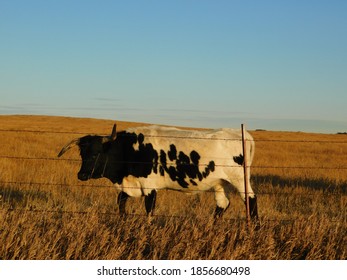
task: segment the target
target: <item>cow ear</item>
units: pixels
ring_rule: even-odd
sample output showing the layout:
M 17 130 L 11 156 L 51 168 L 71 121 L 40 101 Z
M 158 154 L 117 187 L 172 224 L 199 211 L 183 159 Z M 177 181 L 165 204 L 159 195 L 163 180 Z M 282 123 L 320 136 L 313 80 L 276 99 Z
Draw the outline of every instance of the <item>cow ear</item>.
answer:
M 116 124 L 114 124 L 111 135 L 111 137 L 110 137 L 113 142 L 116 138 L 117 136 L 116 128 Z

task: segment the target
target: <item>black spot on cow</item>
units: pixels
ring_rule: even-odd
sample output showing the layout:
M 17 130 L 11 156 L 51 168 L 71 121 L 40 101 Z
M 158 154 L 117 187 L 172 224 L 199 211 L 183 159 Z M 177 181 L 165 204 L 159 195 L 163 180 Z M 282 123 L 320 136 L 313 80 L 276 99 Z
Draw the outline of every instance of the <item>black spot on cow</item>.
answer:
M 177 181 L 179 185 L 185 188 L 189 187 L 189 182 L 193 185 L 198 185 L 193 179 L 197 179 L 200 181 L 208 176 L 209 176 L 210 172 L 214 172 L 215 166 L 214 161 L 210 161 L 203 171 L 200 171 L 199 164 L 200 159 L 200 155 L 194 150 L 188 155 L 181 151 L 177 154 L 177 150 L 174 144 L 171 144 L 168 152 L 167 153 L 163 150 L 160 151 L 160 156 L 159 158 L 160 162 L 160 166 L 159 168 L 161 177 L 168 173 L 172 181 Z M 169 159 L 172 163 L 167 163 L 167 155 Z
M 138 136 L 134 133 L 127 133 L 124 138 L 125 140 L 123 144 L 123 148 L 125 149 L 126 158 L 125 160 L 127 164 L 127 173 L 136 177 L 146 177 L 153 172 L 158 173 L 158 154 L 151 143 L 144 143 L 144 136 L 141 132 Z M 134 144 L 138 143 L 138 149 L 134 149 Z
M 170 150 L 168 152 L 168 156 L 171 161 L 173 161 L 177 159 L 177 151 L 175 145 L 171 144 L 170 146 Z
M 165 174 L 165 170 L 163 166 L 167 166 L 166 154 L 162 149 L 160 152 L 160 158 L 159 158 L 161 165 L 159 167 L 159 172 L 161 176 L 164 176 Z
M 233 158 L 234 162 L 241 166 L 243 165 L 244 161 L 244 157 L 241 153 L 239 156 L 234 156 Z
M 209 176 L 210 172 L 214 172 L 215 168 L 215 164 L 214 161 L 210 161 L 206 168 L 205 167 L 205 171 L 202 174 L 203 177 L 205 178 Z
M 190 154 L 190 158 L 191 158 L 193 164 L 197 165 L 199 164 L 200 156 L 196 151 L 192 151 Z
M 143 145 L 144 139 L 144 135 L 141 133 L 140 133 L 137 138 L 139 144 L 142 145 Z
M 195 180 L 190 179 L 190 183 L 195 186 L 199 185 L 194 181 Z

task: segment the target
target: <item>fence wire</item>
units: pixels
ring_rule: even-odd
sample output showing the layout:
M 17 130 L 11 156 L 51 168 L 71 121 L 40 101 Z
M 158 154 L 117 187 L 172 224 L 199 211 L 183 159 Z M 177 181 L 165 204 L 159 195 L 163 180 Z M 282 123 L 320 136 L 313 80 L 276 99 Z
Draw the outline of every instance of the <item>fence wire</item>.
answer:
M 337 167 L 315 166 L 265 166 L 249 165 L 250 168 L 255 169 L 302 169 L 333 170 L 347 170 L 347 167 L 335 166 Z M 81 162 L 81 159 L 63 158 L 41 157 L 24 157 L 4 155 L 0 155 L 0 159 L 26 160 L 33 160 L 56 161 L 60 161 L 77 162 L 77 163 Z M 122 163 L 133 164 L 140 164 L 149 165 L 154 164 L 153 162 L 131 161 L 112 161 L 116 163 L 124 164 Z M 242 168 L 238 165 L 218 164 L 215 164 L 216 167 L 237 168 Z M 209 164 L 199 164 L 195 166 L 206 166 Z M 168 166 L 174 166 L 174 163 L 167 163 Z M 228 160 L 228 158 L 216 158 L 223 160 Z M 181 165 L 191 165 L 189 164 L 181 163 Z
M 0 208 L 0 212 L 22 212 L 45 213 L 50 213 L 76 215 L 91 215 L 95 214 L 109 216 L 118 214 L 114 212 L 101 212 L 79 211 L 69 211 L 46 209 L 42 210 L 36 209 L 27 209 L 23 208 L 19 209 L 4 209 Z M 7 133 L 25 133 L 48 134 L 82 135 L 107 135 L 104 133 L 79 132 L 65 131 L 32 130 L 12 129 L 0 129 L 0 132 Z M 320 170 L 346 170 L 347 167 L 341 166 L 332 167 L 316 166 L 257 166 L 251 165 L 251 169 L 297 169 Z M 347 144 L 347 141 L 313 140 L 297 140 L 275 139 L 259 139 L 245 141 L 280 143 L 305 143 L 340 144 Z M 81 162 L 81 159 L 44 157 L 25 157 L 9 155 L 0 155 L 0 159 L 16 160 L 43 161 L 64 161 L 77 163 Z M 63 183 L 41 182 L 29 182 L 7 181 L 0 181 L 0 184 L 7 186 L 12 185 L 45 186 L 66 187 L 70 187 L 72 184 Z M 152 138 L 188 139 L 191 140 L 208 140 L 231 141 L 242 141 L 241 139 L 219 138 L 190 137 L 172 136 L 144 135 L 145 137 Z M 291 192 L 256 192 L 256 195 L 282 195 L 315 196 L 319 194 L 296 193 Z M 83 184 L 77 184 L 76 187 L 91 188 L 95 189 L 106 188 L 112 190 L 116 190 L 115 186 L 109 185 L 95 184 L 91 185 Z M 264 222 L 275 222 L 292 223 L 297 219 L 265 219 Z M 172 218 L 184 218 L 184 216 L 178 215 L 156 215 L 153 217 Z M 240 166 L 228 165 L 215 165 L 221 167 L 236 168 L 240 168 Z M 129 162 L 133 164 L 154 164 L 151 162 Z M 233 218 L 228 220 L 238 221 L 242 220 L 246 221 L 246 218 Z M 144 214 L 127 214 L 127 216 L 147 216 Z M 322 195 L 326 196 L 327 194 L 336 195 L 335 193 L 328 193 L 324 192 Z M 202 192 L 216 192 L 212 189 Z M 199 164 L 199 166 L 205 166 L 208 164 Z M 195 190 L 192 192 L 200 192 Z
M 56 134 L 79 135 L 106 135 L 104 136 L 110 135 L 104 133 L 84 132 L 62 131 L 55 131 L 35 130 L 31 130 L 9 129 L 0 129 L 0 132 L 19 133 L 27 133 L 50 134 Z M 318 140 L 298 140 L 276 139 L 264 139 L 258 138 L 260 139 L 252 140 L 246 139 L 245 141 L 268 142 L 291 143 L 316 143 L 337 144 L 347 144 L 347 140 L 345 141 Z M 216 138 L 194 137 L 176 136 L 154 135 L 144 135 L 144 137 L 155 138 L 185 139 L 196 140 L 209 140 L 213 141 L 217 140 L 232 141 L 241 141 L 241 138 Z M 342 134 L 336 134 L 337 136 Z
M 61 215 L 76 216 L 96 216 L 117 217 L 126 219 L 130 217 L 150 219 L 151 222 L 154 219 L 163 219 L 168 220 L 173 219 L 177 219 L 181 220 L 188 217 L 181 215 L 172 215 L 156 214 L 149 216 L 147 214 L 129 213 L 122 215 L 116 212 L 85 211 L 60 210 L 44 209 L 30 209 L 22 208 L 8 209 L 0 208 L 0 212 L 7 214 L 11 213 L 30 214 L 45 214 L 45 218 L 47 214 Z M 269 224 L 291 225 L 296 222 L 300 222 L 304 220 L 307 220 L 313 217 L 313 215 L 306 215 L 306 217 L 296 218 L 261 218 L 253 225 L 258 226 L 265 226 Z M 242 222 L 247 223 L 247 217 L 227 218 L 223 216 L 220 219 L 223 221 L 234 222 Z M 333 223 L 340 224 L 346 222 L 346 218 L 331 218 L 329 223 Z M 201 219 L 214 221 L 213 217 L 209 216 L 201 217 L 199 218 Z
M 44 214 L 51 213 L 49 214 L 68 215 L 89 216 L 95 215 L 111 217 L 115 217 L 115 216 L 127 218 L 130 217 L 149 218 L 149 216 L 145 214 L 129 213 L 125 215 L 121 215 L 116 212 L 110 212 L 88 211 L 72 211 L 62 210 L 40 209 L 27 209 L 23 208 L 19 209 L 4 209 L 0 208 L 0 212 L 7 213 L 31 213 L 38 214 L 36 213 Z M 288 224 L 292 224 L 298 221 L 298 218 L 288 219 L 275 219 L 263 218 L 259 220 L 263 224 L 273 223 Z M 179 219 L 186 218 L 186 216 L 178 215 L 170 215 L 157 214 L 150 216 L 151 219 L 155 219 L 162 218 L 169 220 L 170 219 Z M 241 221 L 246 223 L 246 217 L 231 218 L 221 217 L 222 221 L 239 222 Z M 206 218 L 208 219 L 212 220 L 211 216 Z M 340 222 L 339 220 L 334 222 Z
M 61 187 L 74 187 L 95 189 L 95 190 L 104 188 L 109 190 L 114 191 L 120 190 L 121 189 L 113 185 L 99 184 L 81 184 L 63 183 L 41 182 L 32 182 L 5 181 L 0 181 L 0 184 L 4 186 L 18 185 L 19 186 L 29 186 L 27 187 L 35 186 L 42 187 L 40 186 L 48 187 L 46 186 Z M 296 193 L 292 191 L 285 190 L 281 190 L 281 192 L 265 192 L 263 191 L 249 192 L 249 194 L 253 194 L 257 196 L 269 195 L 278 196 L 319 196 L 336 196 L 337 193 L 342 196 L 346 196 L 345 192 L 342 187 L 341 191 L 332 190 L 328 188 L 320 193 Z M 194 190 L 192 189 L 186 192 L 189 193 L 216 193 L 221 192 L 225 193 L 225 189 L 217 190 L 212 188 L 207 190 Z M 140 190 L 138 187 L 126 187 L 122 186 L 122 190 L 131 190 L 133 189 Z M 245 194 L 245 191 L 232 191 L 229 193 L 241 194 Z M 153 190 L 153 188 L 147 187 L 141 187 L 141 190 L 149 190 Z M 158 191 L 176 191 L 169 189 L 158 189 Z M 178 191 L 184 193 L 184 191 Z M 346 186 L 343 187 L 346 188 Z

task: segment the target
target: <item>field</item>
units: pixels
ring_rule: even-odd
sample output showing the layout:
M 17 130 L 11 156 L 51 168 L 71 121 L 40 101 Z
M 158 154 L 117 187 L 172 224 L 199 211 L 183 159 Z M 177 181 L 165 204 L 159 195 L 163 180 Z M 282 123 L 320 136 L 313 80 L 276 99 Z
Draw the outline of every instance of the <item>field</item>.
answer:
M 253 163 L 251 184 L 258 196 L 258 204 L 261 223 L 260 229 L 247 228 L 243 203 L 237 194 L 233 194 L 230 206 L 221 220 L 216 222 L 212 219 L 215 206 L 213 193 L 203 193 L 196 195 L 187 195 L 170 191 L 160 191 L 158 195 L 156 215 L 150 220 L 146 217 L 142 199 L 130 199 L 127 205 L 128 216 L 120 218 L 116 204 L 117 192 L 105 178 L 81 183 L 76 177 L 80 166 L 77 148 L 70 150 L 60 160 L 56 155 L 68 141 L 86 134 L 110 134 L 114 121 L 103 120 L 36 116 L 0 116 L 0 259 L 104 259 L 270 259 L 347 259 L 347 136 L 288 132 L 250 131 L 256 142 L 255 158 Z M 137 124 L 117 121 L 118 130 Z

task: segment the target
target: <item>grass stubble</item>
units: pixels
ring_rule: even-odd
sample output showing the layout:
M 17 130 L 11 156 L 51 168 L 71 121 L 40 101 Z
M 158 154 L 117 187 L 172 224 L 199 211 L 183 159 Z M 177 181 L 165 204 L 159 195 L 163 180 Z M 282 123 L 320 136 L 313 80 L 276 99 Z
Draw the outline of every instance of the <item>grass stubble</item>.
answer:
M 114 259 L 137 260 L 150 259 L 191 260 L 254 259 L 276 260 L 299 259 L 347 259 L 347 212 L 347 169 L 347 140 L 345 135 L 333 135 L 287 132 L 250 131 L 256 142 L 256 152 L 252 171 L 252 185 L 258 197 L 261 226 L 259 230 L 248 228 L 245 221 L 244 206 L 237 194 L 232 194 L 230 206 L 221 220 L 215 222 L 212 218 L 215 205 L 213 193 L 203 193 L 196 195 L 187 195 L 171 191 L 159 191 L 156 214 L 150 221 L 146 218 L 142 199 L 130 199 L 127 205 L 128 214 L 125 218 L 118 215 L 116 203 L 117 192 L 107 180 L 103 179 L 79 182 L 76 175 L 80 165 L 78 150 L 71 150 L 64 159 L 57 159 L 57 154 L 63 145 L 73 138 L 86 134 L 109 134 L 114 121 L 103 120 L 37 116 L 0 116 L 0 225 L 0 259 L 98 260 Z M 117 121 L 119 130 L 136 124 Z

